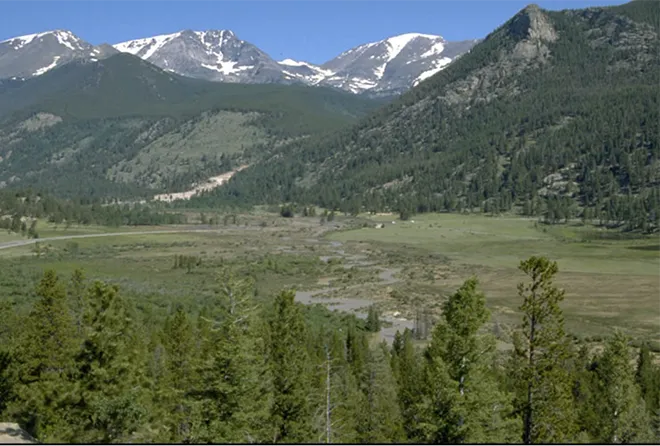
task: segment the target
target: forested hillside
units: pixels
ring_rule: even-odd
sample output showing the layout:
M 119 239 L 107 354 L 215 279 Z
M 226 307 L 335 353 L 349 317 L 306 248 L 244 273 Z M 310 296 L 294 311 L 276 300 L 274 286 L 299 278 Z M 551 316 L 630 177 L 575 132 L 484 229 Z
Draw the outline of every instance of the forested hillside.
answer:
M 396 100 L 335 137 L 299 140 L 281 148 L 271 157 L 235 176 L 226 187 L 199 199 L 196 203 L 296 201 L 340 209 L 349 212 L 391 210 L 409 214 L 414 212 L 476 210 L 495 212 L 514 210 L 526 215 L 542 216 L 550 223 L 580 216 L 629 229 L 656 230 L 660 221 L 660 123 L 658 89 L 660 78 L 659 2 L 639 0 L 621 6 L 580 10 L 546 11 L 532 5 L 522 10 L 455 63 Z
M 184 78 L 164 71 L 131 55 L 120 54 L 98 62 L 73 62 L 25 82 L 7 81 L 0 85 L 0 182 L 15 187 L 29 186 L 47 189 L 60 196 L 79 197 L 132 197 L 153 195 L 154 191 L 170 191 L 188 187 L 192 182 L 230 170 L 236 161 L 251 162 L 282 142 L 342 128 L 378 105 L 376 101 L 328 89 L 292 86 L 221 84 Z
M 257 295 L 249 272 L 225 268 L 218 274 L 217 293 L 201 308 L 191 311 L 182 306 L 155 310 L 139 300 L 128 299 L 117 286 L 85 279 L 84 271 L 76 270 L 69 278 L 46 270 L 28 301 L 0 303 L 0 417 L 17 422 L 39 441 L 47 443 L 467 443 L 651 443 L 659 441 L 660 371 L 647 345 L 633 349 L 627 336 L 616 331 L 598 352 L 565 334 L 561 306 L 564 293 L 552 284 L 558 264 L 534 256 L 519 265 L 528 278 L 518 286 L 523 323 L 515 330 L 513 351 L 499 351 L 487 325 L 491 316 L 476 278 L 469 279 L 442 304 L 442 315 L 425 346 L 417 344 L 410 329 L 397 334 L 392 345 L 369 342 L 380 321 L 374 313 L 367 322 L 294 302 L 294 292 L 283 291 L 269 300 Z

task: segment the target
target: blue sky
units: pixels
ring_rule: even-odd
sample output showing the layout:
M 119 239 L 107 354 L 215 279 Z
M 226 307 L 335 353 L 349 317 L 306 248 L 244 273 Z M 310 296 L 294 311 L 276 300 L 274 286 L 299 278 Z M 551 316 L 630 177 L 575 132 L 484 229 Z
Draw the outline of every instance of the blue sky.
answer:
M 320 1 L 316 0 L 298 1 L 119 1 L 2 1 L 0 7 L 0 39 L 55 29 L 67 29 L 90 43 L 113 43 L 183 30 L 231 29 L 242 39 L 251 42 L 278 60 L 289 58 L 317 63 L 322 63 L 350 48 L 361 44 L 408 32 L 416 32 L 441 35 L 448 40 L 463 40 L 483 37 L 532 1 L 498 0 L 428 1 Z M 542 0 L 535 3 L 547 9 L 581 8 L 591 6 L 604 6 L 625 3 L 621 0 Z

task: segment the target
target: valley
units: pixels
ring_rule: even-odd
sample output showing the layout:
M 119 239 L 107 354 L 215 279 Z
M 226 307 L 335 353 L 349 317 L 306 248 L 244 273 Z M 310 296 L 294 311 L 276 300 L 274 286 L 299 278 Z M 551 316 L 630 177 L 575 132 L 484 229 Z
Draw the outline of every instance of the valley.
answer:
M 290 219 L 261 211 L 233 216 L 228 220 L 217 218 L 217 226 L 202 225 L 199 221 L 183 226 L 161 226 L 149 228 L 100 228 L 91 233 L 83 227 L 41 229 L 46 236 L 35 240 L 0 241 L 0 256 L 11 263 L 19 262 L 23 269 L 46 269 L 50 267 L 67 272 L 81 266 L 95 278 L 117 284 L 127 293 L 156 288 L 169 290 L 151 304 L 169 306 L 196 283 L 210 284 L 219 263 L 228 262 L 240 269 L 269 260 L 275 265 L 256 274 L 257 285 L 264 296 L 286 287 L 297 289 L 296 300 L 306 304 L 320 304 L 365 318 L 367 308 L 375 303 L 385 324 L 382 335 L 390 343 L 397 330 L 412 329 L 417 310 L 428 311 L 431 318 L 438 318 L 440 305 L 463 281 L 473 275 L 479 278 L 504 346 L 520 317 L 515 285 L 524 278 L 516 269 L 519 262 L 529 256 L 542 253 L 557 261 L 561 267 L 557 285 L 566 289 L 566 326 L 570 333 L 582 339 L 600 339 L 614 328 L 621 328 L 637 339 L 649 339 L 660 347 L 656 329 L 659 316 L 657 306 L 660 241 L 656 237 L 618 238 L 617 233 L 577 222 L 557 227 L 548 227 L 530 219 L 442 214 L 415 217 L 415 222 L 392 220 L 393 216 L 338 217 L 337 221 L 320 226 L 317 218 L 301 217 Z M 170 267 L 174 255 L 192 255 L 201 257 L 201 265 L 188 274 L 172 274 Z M 203 284 L 197 300 L 208 294 Z M 39 245 L 40 254 L 36 255 L 35 244 Z
M 401 14 L 392 1 L 372 10 L 351 2 L 349 13 L 314 2 L 299 4 L 293 17 L 261 4 L 270 22 L 226 11 L 247 8 L 246 2 L 163 3 L 143 14 L 110 14 L 119 2 L 94 3 L 104 19 L 89 22 L 117 44 L 92 44 L 62 27 L 55 17 L 87 15 L 71 3 L 31 10 L 53 28 L 26 32 L 19 20 L 0 41 L 0 441 L 99 444 L 492 444 L 654 444 L 660 437 L 660 2 L 643 0 L 600 6 L 586 0 L 584 8 L 496 5 L 508 15 L 496 23 L 493 5 L 421 1 Z M 261 37 L 276 59 L 224 26 L 229 22 L 251 39 Z M 284 44 L 293 45 L 302 57 L 286 57 Z M 453 39 L 432 33 L 445 25 Z M 156 24 L 159 13 L 170 13 L 171 21 Z M 118 26 L 117 16 L 137 27 Z

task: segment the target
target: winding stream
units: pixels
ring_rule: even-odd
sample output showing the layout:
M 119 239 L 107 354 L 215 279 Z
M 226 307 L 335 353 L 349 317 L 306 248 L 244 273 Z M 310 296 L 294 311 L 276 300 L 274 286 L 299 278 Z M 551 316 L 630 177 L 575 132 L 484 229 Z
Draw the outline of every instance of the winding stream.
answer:
M 330 298 L 321 296 L 340 289 L 336 287 L 328 287 L 310 291 L 297 291 L 295 297 L 296 301 L 306 305 L 315 304 L 322 304 L 334 310 L 352 313 L 364 320 L 367 316 L 366 309 L 376 301 L 353 296 L 359 293 L 360 285 L 355 285 L 342 290 L 342 293 L 351 293 L 340 298 Z M 413 329 L 413 321 L 392 316 L 381 316 L 381 321 L 387 321 L 390 326 L 381 328 L 380 337 L 391 344 L 397 331 L 403 332 L 406 328 Z M 394 276 L 400 272 L 401 268 L 381 268 L 379 275 L 380 285 L 387 285 L 399 282 Z M 344 266 L 348 268 L 354 266 L 370 266 L 374 263 L 360 260 L 366 256 L 350 256 L 351 262 Z M 348 257 L 343 249 L 335 249 L 335 254 L 344 258 Z M 341 242 L 332 241 L 330 246 L 337 248 L 341 247 Z M 320 259 L 325 262 L 335 256 L 321 256 Z

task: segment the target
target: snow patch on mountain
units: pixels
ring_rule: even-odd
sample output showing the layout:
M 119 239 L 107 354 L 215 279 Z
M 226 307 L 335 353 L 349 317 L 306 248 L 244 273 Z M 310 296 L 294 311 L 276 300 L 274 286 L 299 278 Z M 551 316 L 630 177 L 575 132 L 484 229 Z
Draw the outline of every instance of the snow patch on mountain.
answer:
M 306 62 L 303 62 L 297 61 L 290 59 L 284 59 L 284 60 L 277 62 L 282 65 L 295 66 L 308 66 L 311 65 Z
M 55 56 L 51 64 L 49 65 L 36 70 L 32 75 L 35 76 L 39 76 L 56 67 L 60 58 L 60 56 Z
M 200 65 L 205 68 L 219 72 L 223 74 L 228 75 L 237 73 L 241 71 L 248 70 L 254 68 L 251 66 L 246 66 L 236 67 L 237 63 L 232 61 L 224 62 L 220 61 L 218 66 L 204 64 Z
M 129 53 L 140 57 L 145 60 L 149 58 L 167 43 L 177 37 L 180 36 L 181 32 L 171 34 L 161 35 L 148 38 L 138 39 L 113 45 L 114 48 L 121 52 Z
M 444 42 L 440 41 L 431 46 L 431 48 L 430 48 L 419 57 L 423 58 L 432 57 L 440 54 L 444 51 L 445 47 Z
M 160 68 L 180 75 L 214 81 L 246 83 L 297 83 L 341 89 L 355 93 L 367 93 L 381 96 L 401 93 L 436 73 L 457 57 L 469 50 L 477 41 L 449 42 L 437 35 L 409 33 L 389 37 L 379 41 L 366 43 L 345 51 L 335 58 L 320 65 L 290 58 L 277 61 L 251 43 L 241 40 L 230 30 L 182 31 L 96 47 L 80 39 L 69 31 L 57 30 L 11 38 L 0 42 L 0 78 L 37 76 L 74 60 L 83 59 L 98 61 L 117 52 L 125 52 L 141 58 Z
M 53 34 L 56 38 L 58 42 L 71 50 L 74 51 L 81 49 L 80 45 L 77 38 L 71 33 L 66 31 L 55 31 Z M 72 42 L 76 44 L 76 47 L 73 46 Z
M 423 72 L 414 80 L 413 86 L 417 85 L 424 80 L 434 75 L 446 67 L 450 62 L 451 64 L 452 59 L 445 57 L 441 59 L 436 61 L 433 68 Z
M 413 40 L 421 37 L 422 38 L 430 39 L 434 40 L 440 38 L 440 36 L 429 35 L 416 33 L 409 33 L 388 38 L 384 41 L 389 45 L 390 49 L 388 52 L 386 59 L 388 62 L 392 60 L 397 57 L 404 48 Z
M 17 50 L 30 43 L 35 39 L 50 33 L 51 32 L 45 32 L 15 37 L 1 41 L 0 43 L 11 43 L 14 45 L 14 49 Z

